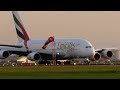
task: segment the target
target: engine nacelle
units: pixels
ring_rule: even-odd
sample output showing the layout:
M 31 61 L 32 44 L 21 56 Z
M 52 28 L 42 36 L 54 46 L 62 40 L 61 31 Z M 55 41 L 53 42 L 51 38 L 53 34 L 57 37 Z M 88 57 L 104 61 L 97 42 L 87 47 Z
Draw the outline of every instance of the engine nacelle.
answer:
M 112 57 L 113 55 L 112 51 L 108 50 L 103 50 L 101 53 L 102 58 L 108 59 Z
M 89 59 L 95 61 L 100 59 L 101 57 L 100 53 L 96 52 L 95 51 L 95 55 L 91 58 Z
M 40 54 L 37 52 L 33 52 L 27 55 L 27 59 L 31 60 L 32 61 L 39 60 L 40 58 Z
M 5 59 L 6 58 L 10 55 L 8 51 L 4 50 L 0 50 L 0 59 Z

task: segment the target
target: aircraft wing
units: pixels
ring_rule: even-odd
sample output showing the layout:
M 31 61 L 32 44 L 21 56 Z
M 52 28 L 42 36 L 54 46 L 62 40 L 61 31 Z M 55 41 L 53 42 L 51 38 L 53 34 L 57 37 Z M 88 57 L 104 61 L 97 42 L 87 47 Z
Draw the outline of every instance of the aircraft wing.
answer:
M 46 60 L 52 60 L 53 59 L 53 55 L 58 59 L 59 59 L 63 58 L 66 54 L 61 50 L 53 51 L 52 49 L 46 50 L 48 49 L 41 49 L 39 50 L 32 50 L 32 52 L 30 53 L 32 53 L 36 52 L 40 54 L 41 59 Z
M 113 55 L 113 50 L 118 50 L 119 52 L 119 49 L 115 48 L 104 48 L 102 49 L 95 49 L 95 54 L 93 58 L 90 60 L 99 60 L 101 58 L 106 59 L 110 59 Z
M 66 56 L 65 55 L 63 52 L 59 51 L 58 51 L 54 53 L 55 52 L 51 49 L 52 50 L 43 49 L 35 50 L 37 49 L 33 50 L 30 50 L 23 47 L 22 48 L 18 46 L 14 46 L 13 44 L 13 46 L 1 45 L 0 46 L 4 46 L 5 47 L 1 47 L 0 50 L 0 59 L 4 59 L 13 54 L 15 54 L 21 56 L 26 56 L 29 58 L 27 59 L 34 60 L 40 60 L 38 59 L 48 60 L 49 58 L 49 60 L 53 59 L 53 52 L 56 57 L 56 58 L 60 59 L 59 58 Z

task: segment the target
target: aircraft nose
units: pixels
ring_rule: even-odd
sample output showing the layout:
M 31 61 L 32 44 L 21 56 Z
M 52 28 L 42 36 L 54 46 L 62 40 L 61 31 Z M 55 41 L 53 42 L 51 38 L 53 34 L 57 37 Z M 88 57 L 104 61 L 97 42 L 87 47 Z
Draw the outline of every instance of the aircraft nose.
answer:
M 90 49 L 89 52 L 89 57 L 93 57 L 95 54 L 95 50 L 94 49 Z

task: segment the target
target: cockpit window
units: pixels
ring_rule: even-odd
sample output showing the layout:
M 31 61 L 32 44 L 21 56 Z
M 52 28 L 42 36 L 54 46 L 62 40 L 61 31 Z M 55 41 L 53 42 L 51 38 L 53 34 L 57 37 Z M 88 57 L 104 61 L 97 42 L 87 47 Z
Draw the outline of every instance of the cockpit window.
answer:
M 92 48 L 92 46 L 86 46 L 86 48 Z

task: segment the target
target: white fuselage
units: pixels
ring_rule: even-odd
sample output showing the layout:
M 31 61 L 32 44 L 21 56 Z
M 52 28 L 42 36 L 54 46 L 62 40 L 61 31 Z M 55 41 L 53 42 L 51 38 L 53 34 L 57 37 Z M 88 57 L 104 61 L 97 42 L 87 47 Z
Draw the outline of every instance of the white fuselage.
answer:
M 55 39 L 55 42 L 53 42 L 49 43 L 46 49 L 44 49 L 48 51 L 48 52 L 53 50 L 54 48 L 55 50 L 55 52 L 60 52 L 56 54 L 62 53 L 66 53 L 65 54 L 64 58 L 88 58 L 94 56 L 95 52 L 94 48 L 89 41 L 82 39 L 76 39 L 70 38 L 68 39 Z M 32 50 L 44 51 L 42 48 L 43 45 L 45 44 L 46 40 L 42 40 L 44 39 L 40 40 L 30 40 L 27 42 L 28 48 L 28 49 L 34 51 Z M 20 43 L 18 44 L 24 46 L 24 42 L 22 42 Z

